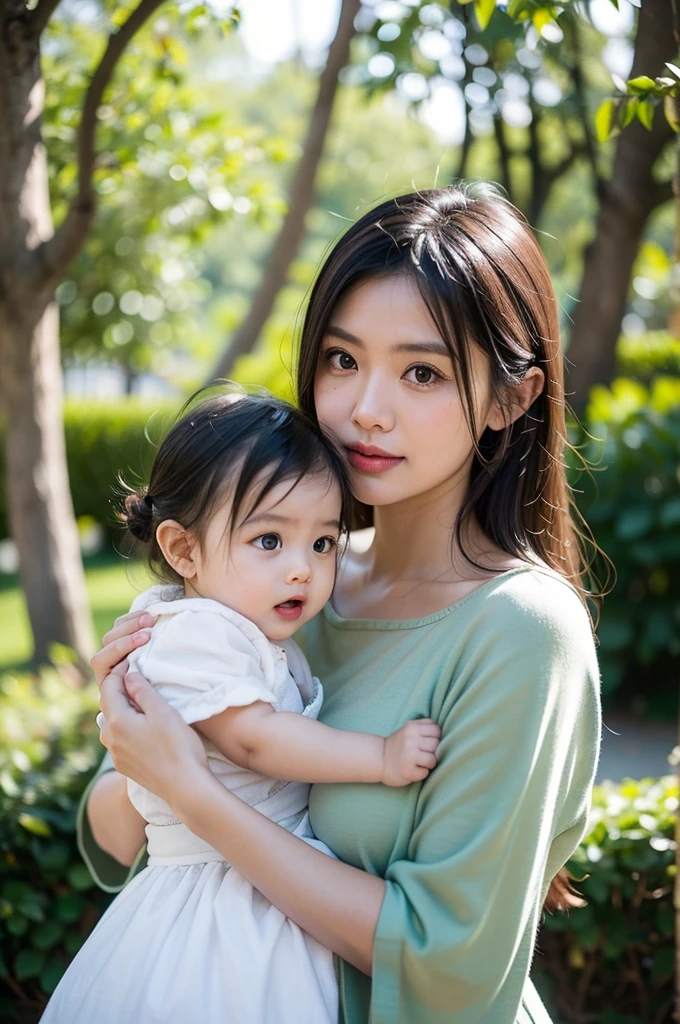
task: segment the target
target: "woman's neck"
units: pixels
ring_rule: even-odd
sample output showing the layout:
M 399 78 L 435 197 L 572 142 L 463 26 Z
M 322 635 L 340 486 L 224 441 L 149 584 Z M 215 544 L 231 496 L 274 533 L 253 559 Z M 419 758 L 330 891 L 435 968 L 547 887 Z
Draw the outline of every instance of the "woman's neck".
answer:
M 466 479 L 459 487 L 449 482 L 438 489 L 393 505 L 374 508 L 375 537 L 367 555 L 367 574 L 371 580 L 378 581 L 449 582 L 474 579 L 486 575 L 474 569 L 462 553 L 453 529 L 468 487 Z M 467 517 L 461 532 L 465 552 L 481 564 L 494 569 L 506 562 L 507 556 L 496 548 L 485 536 L 474 518 Z

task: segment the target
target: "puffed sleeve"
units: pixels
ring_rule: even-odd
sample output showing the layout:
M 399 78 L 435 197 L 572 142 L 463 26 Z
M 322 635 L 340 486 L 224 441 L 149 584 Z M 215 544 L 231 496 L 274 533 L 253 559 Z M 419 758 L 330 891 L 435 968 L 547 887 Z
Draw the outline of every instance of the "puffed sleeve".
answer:
M 483 1024 L 515 1021 L 529 969 L 540 912 L 550 879 L 574 851 L 585 831 L 592 784 L 599 748 L 599 677 L 589 621 L 577 595 L 569 587 L 551 583 L 528 604 L 510 602 L 485 620 L 485 630 L 473 630 L 441 702 L 439 764 L 422 786 L 407 858 L 392 862 L 386 872 L 386 891 L 375 937 L 371 1024 L 449 1024 Z
M 245 706 L 261 700 L 276 705 L 277 699 L 273 653 L 265 637 L 248 637 L 241 626 L 218 611 L 188 608 L 160 620 L 153 630 L 150 642 L 130 657 L 131 667 L 141 672 L 171 706 L 175 708 L 188 724 L 203 721 L 232 707 Z

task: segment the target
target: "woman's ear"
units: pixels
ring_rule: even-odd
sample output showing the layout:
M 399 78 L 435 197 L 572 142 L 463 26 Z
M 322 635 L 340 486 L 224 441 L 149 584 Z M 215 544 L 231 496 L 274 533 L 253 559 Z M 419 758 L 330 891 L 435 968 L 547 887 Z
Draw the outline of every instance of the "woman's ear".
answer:
M 509 426 L 527 411 L 543 390 L 545 383 L 545 374 L 541 368 L 534 366 L 528 369 L 520 383 L 513 387 L 510 396 L 510 401 L 504 404 L 494 401 L 491 406 L 487 420 L 486 426 L 494 430 L 500 430 Z
M 173 520 L 163 520 L 156 529 L 156 539 L 164 557 L 172 569 L 185 579 L 192 579 L 197 573 L 196 555 L 196 545 L 195 540 L 187 530 L 177 522 Z

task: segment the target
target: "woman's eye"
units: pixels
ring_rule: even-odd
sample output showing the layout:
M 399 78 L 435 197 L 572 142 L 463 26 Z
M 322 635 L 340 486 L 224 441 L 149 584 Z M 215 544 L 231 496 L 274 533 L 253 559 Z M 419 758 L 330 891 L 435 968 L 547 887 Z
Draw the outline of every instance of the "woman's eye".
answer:
M 329 536 L 318 538 L 313 545 L 313 549 L 315 553 L 324 554 L 328 553 L 335 547 L 336 543 L 335 539 Z
M 252 542 L 263 550 L 270 551 L 276 550 L 280 545 L 281 541 L 278 535 L 272 533 L 263 535 L 257 538 Z
M 333 369 L 344 370 L 350 370 L 356 367 L 356 362 L 350 354 L 342 350 L 333 349 L 328 351 L 326 356 L 329 363 Z
M 416 384 L 425 386 L 433 384 L 437 380 L 442 379 L 442 375 L 432 367 L 425 364 L 420 364 L 410 368 L 406 373 L 412 375 L 411 380 Z

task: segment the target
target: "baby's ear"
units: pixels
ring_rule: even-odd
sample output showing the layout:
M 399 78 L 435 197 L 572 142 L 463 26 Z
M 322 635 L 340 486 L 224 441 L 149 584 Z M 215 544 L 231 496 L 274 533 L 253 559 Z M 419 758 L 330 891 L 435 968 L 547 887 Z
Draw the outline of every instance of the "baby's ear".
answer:
M 197 546 L 195 540 L 189 531 L 174 520 L 163 520 L 156 529 L 156 539 L 165 559 L 171 568 L 186 580 L 194 577 L 197 571 L 196 556 Z
M 520 382 L 513 386 L 508 403 L 501 405 L 498 401 L 493 402 L 488 416 L 486 426 L 494 430 L 500 430 L 509 426 L 527 411 L 543 390 L 545 383 L 545 376 L 543 370 L 535 366 L 529 368 Z

